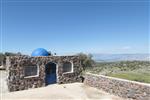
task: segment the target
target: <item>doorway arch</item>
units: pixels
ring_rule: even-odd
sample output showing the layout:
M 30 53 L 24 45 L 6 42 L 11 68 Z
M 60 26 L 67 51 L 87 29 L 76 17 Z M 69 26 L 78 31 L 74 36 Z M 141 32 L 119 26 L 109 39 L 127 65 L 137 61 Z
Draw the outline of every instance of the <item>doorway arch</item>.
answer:
M 56 64 L 57 63 L 50 62 L 46 64 L 45 67 L 45 81 L 46 85 L 53 84 L 57 82 L 56 67 L 57 69 Z

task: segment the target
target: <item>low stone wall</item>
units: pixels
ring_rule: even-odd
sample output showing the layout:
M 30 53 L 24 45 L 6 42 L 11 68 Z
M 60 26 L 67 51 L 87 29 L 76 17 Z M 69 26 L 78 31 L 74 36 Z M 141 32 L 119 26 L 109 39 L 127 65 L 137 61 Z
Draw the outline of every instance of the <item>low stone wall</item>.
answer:
M 86 76 L 85 77 L 84 84 L 87 85 L 100 89 L 109 93 L 115 95 L 125 98 L 128 98 L 136 100 L 150 100 L 150 84 L 148 84 L 137 82 L 127 80 L 116 78 L 109 77 L 107 76 L 91 74 L 92 73 L 88 73 L 84 75 Z
M 8 85 L 9 92 L 10 91 L 16 91 L 23 90 L 31 88 L 35 88 L 45 86 L 45 65 L 50 62 L 52 62 L 56 64 L 57 66 L 56 70 L 57 76 L 57 83 L 67 83 L 78 82 L 83 81 L 80 78 L 81 73 L 82 71 L 82 67 L 80 63 L 79 57 L 77 56 L 55 56 L 41 57 L 37 57 L 19 56 L 15 56 L 13 57 L 7 57 L 6 63 L 8 75 L 7 79 Z M 24 70 L 26 66 L 33 66 L 31 65 L 36 65 L 38 66 L 39 74 L 37 76 L 33 77 L 25 77 L 25 75 Z M 73 72 L 67 73 L 63 73 L 63 63 L 67 62 L 65 61 L 74 63 L 73 64 Z

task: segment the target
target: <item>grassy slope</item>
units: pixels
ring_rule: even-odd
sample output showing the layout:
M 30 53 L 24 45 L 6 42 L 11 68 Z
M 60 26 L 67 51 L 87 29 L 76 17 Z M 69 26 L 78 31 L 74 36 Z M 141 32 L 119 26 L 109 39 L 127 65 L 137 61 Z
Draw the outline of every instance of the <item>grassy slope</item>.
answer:
M 142 82 L 146 83 L 150 83 L 150 73 L 145 73 L 131 72 L 125 72 L 123 73 L 116 73 L 108 75 L 109 76 L 120 78 L 126 79 L 134 81 Z
M 134 81 L 137 81 L 146 83 L 150 83 L 150 62 L 146 61 L 125 61 L 121 62 L 114 62 L 108 63 L 106 62 L 102 63 L 98 63 L 97 62 L 96 67 L 90 68 L 86 68 L 85 72 L 90 72 L 96 74 L 101 74 L 114 77 L 126 79 Z

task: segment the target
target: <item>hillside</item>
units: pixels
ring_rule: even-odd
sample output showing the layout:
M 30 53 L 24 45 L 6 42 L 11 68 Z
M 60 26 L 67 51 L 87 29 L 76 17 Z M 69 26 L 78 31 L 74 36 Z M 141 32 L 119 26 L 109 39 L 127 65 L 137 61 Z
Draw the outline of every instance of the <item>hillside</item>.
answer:
M 96 74 L 101 74 L 105 75 L 110 76 L 121 78 L 127 79 L 130 80 L 137 81 L 141 82 L 150 83 L 150 62 L 148 61 L 123 61 L 119 62 L 102 62 L 96 63 L 96 67 L 90 68 L 86 68 L 86 72 L 90 72 Z

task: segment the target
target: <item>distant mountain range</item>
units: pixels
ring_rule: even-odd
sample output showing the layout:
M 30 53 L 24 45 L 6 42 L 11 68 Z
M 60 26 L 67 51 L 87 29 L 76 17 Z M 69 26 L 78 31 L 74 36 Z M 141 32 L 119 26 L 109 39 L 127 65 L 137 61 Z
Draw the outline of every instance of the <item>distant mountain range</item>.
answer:
M 135 60 L 144 61 L 150 61 L 150 54 L 92 54 L 93 56 L 93 60 L 97 61 L 98 62 L 107 62 L 122 61 L 131 61 Z

